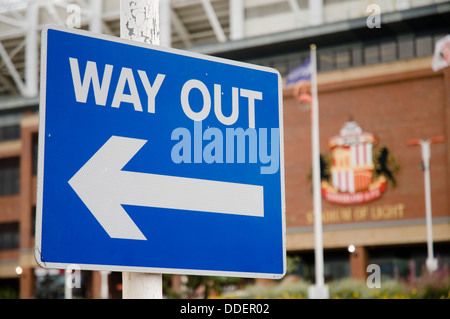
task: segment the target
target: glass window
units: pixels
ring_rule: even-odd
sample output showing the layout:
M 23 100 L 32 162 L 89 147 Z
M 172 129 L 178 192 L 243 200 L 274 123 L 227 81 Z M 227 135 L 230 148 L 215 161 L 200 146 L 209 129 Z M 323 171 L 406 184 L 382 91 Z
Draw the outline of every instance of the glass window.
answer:
M 364 47 L 364 60 L 365 64 L 374 64 L 380 62 L 379 46 L 377 44 L 375 45 L 368 45 Z
M 384 62 L 389 62 L 393 61 L 397 59 L 397 45 L 395 41 L 391 41 L 389 42 L 383 43 L 380 45 L 381 57 L 381 61 Z
M 34 134 L 32 138 L 32 171 L 33 175 L 36 175 L 37 173 L 38 152 L 38 134 Z
M 20 138 L 20 126 L 18 125 L 12 125 L 8 126 L 0 127 L 0 141 L 4 141 L 18 139 Z
M 19 158 L 7 158 L 5 159 L 0 159 L 0 196 L 18 194 L 20 191 L 20 162 Z
M 399 59 L 404 59 L 413 58 L 414 56 L 414 42 L 412 37 L 408 38 L 399 39 L 398 44 L 399 55 Z
M 351 50 L 351 62 L 353 67 L 361 66 L 363 64 L 362 53 L 362 48 L 359 46 L 353 46 Z
M 417 38 L 415 43 L 416 45 L 416 55 L 419 57 L 432 55 L 433 53 L 433 44 L 432 37 L 430 36 L 423 36 Z
M 32 207 L 31 216 L 31 236 L 33 237 L 35 236 L 35 232 L 36 228 L 35 229 L 36 217 L 36 206 L 34 206 Z
M 349 49 L 341 49 L 336 52 L 336 68 L 339 69 L 347 68 L 351 66 L 351 57 L 350 53 L 351 53 Z
M 0 224 L 0 251 L 3 250 L 19 249 L 19 224 L 17 223 L 3 223 L 5 224 Z
M 329 71 L 335 69 L 335 67 L 334 52 L 330 51 L 320 51 L 317 53 L 318 57 L 318 66 L 317 64 L 318 71 Z
M 278 70 L 282 76 L 285 76 L 288 72 L 288 66 L 287 59 L 282 57 L 283 58 L 280 58 L 274 59 L 274 68 Z

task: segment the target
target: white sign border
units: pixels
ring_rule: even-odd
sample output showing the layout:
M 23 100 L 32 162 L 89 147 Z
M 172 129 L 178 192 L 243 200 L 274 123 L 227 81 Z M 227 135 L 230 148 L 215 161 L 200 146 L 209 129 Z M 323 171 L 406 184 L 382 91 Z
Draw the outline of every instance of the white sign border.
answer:
M 46 25 L 43 29 L 41 35 L 40 93 L 39 112 L 39 131 L 37 185 L 36 211 L 35 232 L 35 258 L 37 263 L 44 268 L 50 268 L 65 269 L 69 266 L 75 264 L 79 266 L 82 270 L 130 272 L 175 274 L 186 275 L 223 276 L 231 277 L 254 278 L 280 279 L 286 274 L 286 228 L 285 215 L 286 211 L 285 196 L 284 140 L 283 109 L 282 79 L 280 73 L 275 69 L 263 66 L 255 65 L 243 62 L 230 60 L 188 51 L 152 45 L 146 43 L 138 42 L 108 35 L 100 34 L 78 29 L 69 28 L 57 25 Z M 143 267 L 112 265 L 79 264 L 75 263 L 58 263 L 41 261 L 43 186 L 44 166 L 45 132 L 46 90 L 47 66 L 47 44 L 48 30 L 55 30 L 103 40 L 125 44 L 165 52 L 231 65 L 278 74 L 279 115 L 280 143 L 280 164 L 282 215 L 283 274 L 247 272 L 168 268 Z

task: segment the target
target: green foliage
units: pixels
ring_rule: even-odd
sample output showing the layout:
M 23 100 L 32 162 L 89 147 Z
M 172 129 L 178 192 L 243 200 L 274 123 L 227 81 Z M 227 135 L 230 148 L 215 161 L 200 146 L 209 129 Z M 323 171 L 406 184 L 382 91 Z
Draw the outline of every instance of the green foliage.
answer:
M 424 274 L 420 277 L 411 279 L 407 284 L 407 288 L 410 293 L 414 298 L 429 299 L 450 299 L 450 269 L 447 267 L 439 269 L 433 273 L 424 272 Z
M 19 297 L 18 293 L 17 291 L 10 288 L 5 288 L 0 290 L 0 299 L 18 299 Z
M 212 295 L 220 295 L 226 287 L 239 285 L 243 281 L 239 278 L 231 277 L 207 276 L 195 276 L 193 275 L 185 276 L 185 281 L 183 284 L 184 288 L 182 292 L 177 292 L 172 287 L 172 275 L 163 275 L 163 290 L 166 297 L 170 299 L 185 298 L 207 298 Z
M 302 281 L 293 281 L 286 283 L 278 283 L 274 282 L 270 284 L 265 285 L 259 284 L 249 285 L 242 290 L 235 294 L 227 296 L 231 298 L 258 299 L 262 298 L 265 299 L 273 299 L 277 298 L 290 299 L 303 299 L 308 297 L 308 292 L 307 294 L 309 283 Z
M 330 298 L 335 299 L 400 299 L 409 298 L 407 294 L 405 294 L 404 288 L 402 283 L 394 280 L 391 280 L 382 282 L 380 288 L 369 288 L 364 280 L 344 279 L 330 283 Z
M 286 257 L 286 274 L 288 275 L 294 273 L 298 271 L 301 260 L 300 256 L 296 255 L 292 256 L 288 255 Z
M 335 299 L 358 299 L 360 298 L 367 299 L 370 293 L 369 289 L 363 281 L 348 279 L 343 279 L 329 284 L 329 288 L 330 298 Z
M 331 299 L 450 299 L 450 269 L 445 267 L 431 274 L 425 271 L 421 276 L 412 278 L 405 281 L 391 280 L 382 280 L 380 288 L 369 288 L 364 280 L 357 280 L 348 278 L 327 283 Z M 222 297 L 231 298 L 298 298 L 302 299 L 308 297 L 308 288 L 311 283 L 301 280 L 298 276 L 292 275 L 287 275 L 282 281 L 273 281 L 265 285 L 259 284 L 254 284 L 248 285 L 244 288 Z M 287 264 L 295 265 L 292 260 Z

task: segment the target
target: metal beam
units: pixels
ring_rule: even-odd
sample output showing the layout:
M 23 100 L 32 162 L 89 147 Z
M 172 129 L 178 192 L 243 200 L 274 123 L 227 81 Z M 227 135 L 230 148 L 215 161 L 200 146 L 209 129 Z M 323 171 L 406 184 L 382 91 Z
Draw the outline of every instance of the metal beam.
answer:
M 10 79 L 5 76 L 1 73 L 0 74 L 0 93 L 9 91 L 15 93 L 17 89 L 16 88 L 13 83 L 11 83 Z M 1 111 L 1 107 L 0 109 Z
M 64 25 L 64 21 L 63 20 L 60 16 L 56 10 L 56 9 L 53 3 L 51 2 L 47 2 L 45 5 L 46 8 L 48 12 L 52 17 L 57 24 L 60 25 Z
M 26 89 L 24 93 L 26 97 L 30 97 L 37 96 L 38 92 L 38 51 L 39 53 L 38 34 L 37 30 L 38 28 L 38 12 L 39 8 L 37 3 L 33 1 L 28 3 L 26 15 L 27 21 L 27 27 L 25 51 L 25 81 Z
M 9 52 L 9 58 L 12 60 L 17 53 L 19 52 L 24 48 L 25 44 L 25 40 L 22 40 L 14 49 Z M 5 64 L 4 60 L 3 62 L 2 60 L 0 63 L 0 68 Z
M 218 41 L 220 42 L 224 42 L 226 41 L 226 37 L 224 32 L 221 26 L 210 0 L 202 0 L 202 5 L 205 11 L 209 21 L 212 27 Z
M 6 67 L 21 95 L 25 96 L 26 92 L 25 84 L 24 83 L 20 75 L 16 69 L 7 52 L 2 43 L 0 41 L 0 55 L 2 58 Z
M 0 23 L 2 23 L 10 25 L 14 27 L 20 28 L 24 28 L 25 26 L 25 21 L 16 19 L 0 14 Z
M 184 45 L 187 47 L 192 45 L 191 39 L 190 35 L 188 31 L 181 20 L 173 9 L 171 11 L 171 15 L 172 21 L 174 25 L 175 31 L 177 32 L 181 39 Z

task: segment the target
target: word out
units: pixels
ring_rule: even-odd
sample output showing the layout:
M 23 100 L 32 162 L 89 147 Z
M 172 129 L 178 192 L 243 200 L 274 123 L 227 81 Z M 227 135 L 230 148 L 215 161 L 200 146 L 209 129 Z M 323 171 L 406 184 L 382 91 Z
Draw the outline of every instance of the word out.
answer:
M 209 115 L 211 107 L 211 96 L 205 84 L 197 80 L 189 80 L 184 85 L 181 91 L 181 104 L 184 112 L 189 118 L 195 121 L 201 121 Z M 249 128 L 255 128 L 255 100 L 262 100 L 262 92 L 236 88 L 237 87 L 232 87 L 232 111 L 231 115 L 227 117 L 223 115 L 221 106 L 222 94 L 221 85 L 217 84 L 214 84 L 214 111 L 217 118 L 223 125 L 232 125 L 237 121 L 239 114 L 239 95 L 248 98 Z M 191 107 L 189 101 L 189 94 L 194 87 L 202 93 L 203 102 L 202 109 L 198 112 L 194 112 Z

